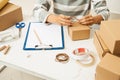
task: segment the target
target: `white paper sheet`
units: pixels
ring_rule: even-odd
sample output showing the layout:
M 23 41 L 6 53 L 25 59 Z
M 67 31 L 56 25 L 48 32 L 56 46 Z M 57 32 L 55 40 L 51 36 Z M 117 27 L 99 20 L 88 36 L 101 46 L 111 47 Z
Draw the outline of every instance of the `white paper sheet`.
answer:
M 29 48 L 34 49 L 37 44 L 39 46 L 36 48 L 57 48 L 55 49 L 59 48 L 57 49 L 65 47 L 64 46 L 64 40 L 62 27 L 59 25 L 54 24 L 50 24 L 36 23 L 30 23 L 29 30 L 28 29 L 28 34 L 27 34 L 24 48 L 26 49 Z M 51 45 L 53 46 L 48 46 Z

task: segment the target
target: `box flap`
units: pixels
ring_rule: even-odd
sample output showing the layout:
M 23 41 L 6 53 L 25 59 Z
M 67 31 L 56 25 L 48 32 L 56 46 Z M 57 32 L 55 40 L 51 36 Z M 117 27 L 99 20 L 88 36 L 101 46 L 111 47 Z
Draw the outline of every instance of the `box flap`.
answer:
M 100 35 L 99 30 L 96 30 L 95 33 L 97 37 L 102 48 L 105 52 L 110 52 L 104 41 L 102 39 Z
M 112 37 L 116 40 L 120 40 L 120 20 L 111 20 L 107 21 L 103 21 L 101 24 L 102 26 L 100 27 L 103 27 L 108 30 L 106 31 L 109 31 L 109 33 L 111 36 Z

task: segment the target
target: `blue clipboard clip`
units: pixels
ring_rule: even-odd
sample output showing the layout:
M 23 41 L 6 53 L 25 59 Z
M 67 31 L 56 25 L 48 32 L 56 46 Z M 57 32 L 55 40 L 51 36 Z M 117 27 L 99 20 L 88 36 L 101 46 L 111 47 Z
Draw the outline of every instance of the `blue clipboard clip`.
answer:
M 39 45 L 35 45 L 35 49 L 39 49 L 43 50 L 50 49 L 54 46 L 52 45 L 41 44 Z

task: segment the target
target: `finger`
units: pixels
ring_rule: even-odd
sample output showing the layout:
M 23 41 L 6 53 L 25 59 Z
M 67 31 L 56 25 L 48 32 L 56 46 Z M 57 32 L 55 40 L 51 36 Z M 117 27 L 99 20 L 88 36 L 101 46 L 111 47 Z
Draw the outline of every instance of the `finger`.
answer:
M 90 25 L 94 24 L 94 21 L 89 21 L 85 22 L 81 23 L 81 24 L 86 25 Z
M 65 26 L 69 26 L 73 24 L 62 22 L 60 23 Z
M 60 14 L 60 17 L 64 19 L 71 19 L 71 17 L 70 16 L 66 16 L 62 14 Z
M 85 23 L 94 22 L 94 21 L 93 17 L 87 17 L 89 18 L 84 19 L 86 18 L 79 20 L 79 23 Z
M 87 22 L 94 21 L 93 17 L 91 17 L 84 20 Z
M 67 16 L 60 14 L 58 17 L 57 23 L 61 25 L 67 26 L 72 25 L 72 23 L 71 19 L 68 19 L 72 17 L 68 16 Z
M 82 18 L 86 19 L 92 17 L 92 15 L 87 15 Z
M 86 24 L 89 25 L 94 24 L 94 20 L 92 16 L 90 16 L 90 17 L 86 19 Z
M 80 21 L 84 21 L 92 18 L 92 16 L 91 15 L 87 15 L 85 16 L 81 19 L 80 20 Z
M 62 21 L 59 23 L 65 26 L 69 26 L 73 24 L 63 21 Z
M 72 24 L 71 20 L 61 18 L 60 21 L 62 24 L 67 25 L 72 25 Z

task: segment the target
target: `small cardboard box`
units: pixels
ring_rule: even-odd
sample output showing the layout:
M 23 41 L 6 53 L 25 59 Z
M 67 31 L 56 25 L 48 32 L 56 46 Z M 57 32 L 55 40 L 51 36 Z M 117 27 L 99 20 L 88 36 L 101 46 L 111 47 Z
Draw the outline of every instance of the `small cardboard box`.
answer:
M 104 21 L 101 23 L 100 30 L 100 34 L 105 43 L 111 52 L 111 53 L 115 55 L 120 56 L 120 20 L 110 20 L 108 21 Z
M 68 27 L 68 31 L 70 36 L 72 40 L 76 40 L 87 39 L 90 37 L 90 30 L 89 26 L 82 25 L 77 22 L 74 22 L 72 26 Z
M 96 30 L 94 34 L 94 44 L 96 48 L 96 49 L 99 54 L 100 59 L 102 59 L 102 57 L 104 57 L 106 53 L 110 52 L 108 48 L 101 37 L 99 33 L 99 30 Z
M 96 69 L 96 80 L 120 80 L 120 58 L 111 54 L 107 53 L 98 65 Z
M 0 31 L 2 31 L 12 26 L 18 22 L 22 21 L 23 20 L 22 11 L 21 7 L 18 6 L 11 3 L 7 3 L 7 4 L 4 8 L 0 10 Z

